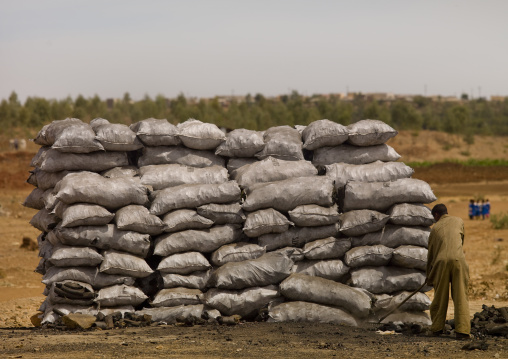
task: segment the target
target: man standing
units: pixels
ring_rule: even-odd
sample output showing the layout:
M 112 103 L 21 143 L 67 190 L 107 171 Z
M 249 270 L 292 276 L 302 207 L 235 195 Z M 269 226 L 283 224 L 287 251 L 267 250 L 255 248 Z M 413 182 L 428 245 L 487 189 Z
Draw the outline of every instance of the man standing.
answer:
M 431 331 L 436 335 L 442 334 L 444 329 L 449 299 L 450 283 L 454 310 L 456 339 L 464 339 L 469 338 L 470 330 L 470 324 L 469 307 L 467 294 L 469 277 L 469 270 L 463 250 L 464 232 L 464 224 L 461 218 L 448 215 L 447 209 L 444 204 L 435 205 L 431 212 L 436 222 L 433 227 L 429 237 L 427 271 L 427 284 L 434 286 L 434 298 L 430 306 L 430 311 L 432 322 Z

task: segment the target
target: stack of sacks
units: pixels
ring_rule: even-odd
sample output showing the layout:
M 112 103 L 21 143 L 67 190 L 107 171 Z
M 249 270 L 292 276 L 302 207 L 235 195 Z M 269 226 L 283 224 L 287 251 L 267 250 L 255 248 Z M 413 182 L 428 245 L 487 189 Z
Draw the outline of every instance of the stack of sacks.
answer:
M 94 313 L 98 307 L 112 307 L 116 310 L 134 311 L 134 307 L 146 300 L 147 296 L 134 285 L 136 278 L 149 275 L 152 271 L 143 258 L 147 256 L 150 245 L 150 236 L 117 227 L 115 223 L 115 211 L 130 205 L 144 205 L 148 203 L 147 189 L 133 178 L 112 178 L 101 176 L 100 172 L 118 168 L 117 172 L 136 172 L 135 168 L 129 167 L 128 151 L 135 151 L 143 146 L 127 126 L 112 124 L 103 119 L 96 119 L 89 125 L 77 119 L 67 119 L 49 124 L 41 130 L 34 141 L 42 147 L 32 161 L 33 170 L 27 182 L 36 186 L 23 205 L 40 210 L 29 223 L 43 232 L 39 237 L 41 262 L 36 270 L 43 275 L 47 298 L 40 309 L 44 312 L 43 322 L 53 322 L 57 314 L 80 312 Z
M 153 189 L 150 199 L 150 214 L 161 218 L 166 227 L 163 232 L 155 235 L 153 258 L 160 280 L 156 281 L 159 285 L 154 288 L 153 298 L 149 302 L 151 308 L 142 309 L 138 314 L 150 314 L 152 319 L 170 323 L 190 315 L 200 317 L 204 309 L 203 293 L 206 289 L 211 272 L 210 255 L 222 246 L 239 240 L 241 236 L 241 228 L 244 218 L 240 205 L 241 191 L 237 184 L 229 180 L 224 159 L 214 153 L 219 145 L 225 141 L 225 135 L 217 126 L 192 119 L 173 127 L 164 120 L 147 119 L 130 126 L 146 146 L 138 161 L 141 183 Z
M 348 145 L 339 145 L 351 155 L 345 157 L 337 151 L 329 149 L 326 159 L 317 149 L 314 153 L 314 160 L 326 170 L 326 176 L 333 179 L 339 195 L 338 203 L 341 209 L 340 221 L 341 233 L 351 239 L 351 247 L 344 256 L 344 262 L 350 269 L 350 285 L 369 291 L 375 303 L 373 308 L 376 316 L 382 316 L 384 312 L 393 308 L 408 295 L 407 291 L 414 291 L 424 283 L 429 229 L 433 221 L 430 210 L 422 204 L 433 202 L 436 198 L 426 182 L 410 178 L 414 170 L 400 162 L 389 162 L 399 158 L 384 142 L 395 135 L 396 131 L 380 121 L 363 120 L 348 127 L 349 132 Z M 402 321 L 429 324 L 430 320 L 424 310 L 428 309 L 430 301 L 424 293 L 419 293 L 402 308 L 402 312 L 389 316 L 385 321 Z

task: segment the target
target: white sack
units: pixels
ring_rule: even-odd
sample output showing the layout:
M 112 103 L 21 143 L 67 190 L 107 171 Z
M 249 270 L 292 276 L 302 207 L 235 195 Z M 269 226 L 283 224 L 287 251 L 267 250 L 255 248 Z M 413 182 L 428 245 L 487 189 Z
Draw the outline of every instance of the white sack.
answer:
M 297 226 L 321 226 L 330 225 L 339 222 L 339 215 L 336 204 L 330 207 L 323 207 L 318 205 L 311 204 L 299 206 L 292 210 L 288 212 L 291 220 Z
M 349 134 L 348 142 L 357 146 L 370 146 L 382 144 L 398 134 L 398 132 L 390 126 L 383 122 L 378 120 L 367 119 L 356 122 L 348 126 L 347 127 Z
M 408 245 L 403 245 L 395 249 L 391 260 L 391 264 L 396 266 L 408 268 L 412 268 L 419 269 L 426 272 L 428 250 L 423 247 Z
M 54 266 L 63 267 L 68 267 L 72 266 L 79 267 L 89 266 L 90 267 L 94 267 L 100 264 L 103 260 L 103 256 L 98 253 L 95 249 L 88 247 L 71 247 L 63 246 L 55 248 L 49 260 Z
M 141 167 L 150 165 L 169 164 L 178 164 L 201 168 L 216 165 L 224 167 L 225 165 L 225 159 L 209 151 L 192 149 L 181 146 L 162 146 L 158 147 L 146 147 L 142 149 L 142 154 L 138 160 L 138 166 Z
M 350 211 L 340 215 L 340 232 L 347 236 L 359 236 L 370 232 L 374 232 L 382 229 L 389 220 L 389 216 L 373 210 L 363 209 Z
M 398 226 L 388 224 L 380 231 L 365 234 L 364 236 L 351 238 L 353 247 L 381 244 L 391 248 L 396 248 L 403 245 L 413 245 L 428 248 L 428 240 L 430 233 L 430 228 L 414 226 L 410 227 Z
M 346 253 L 344 257 L 344 261 L 349 267 L 354 268 L 366 266 L 383 266 L 388 264 L 392 258 L 393 249 L 382 245 L 374 245 L 372 246 L 365 246 L 355 247 L 351 249 Z
M 131 254 L 120 252 L 113 250 L 108 250 L 104 252 L 104 259 L 100 267 L 100 272 L 108 274 L 124 275 L 139 278 L 144 278 L 154 272 L 148 265 L 146 261 L 142 258 L 137 257 Z
M 131 286 L 126 285 L 116 285 L 108 287 L 103 288 L 99 290 L 98 295 L 94 301 L 102 307 L 112 307 L 130 305 L 135 307 L 139 305 L 149 298 L 138 288 Z
M 280 290 L 282 295 L 290 300 L 311 302 L 320 304 L 336 306 L 343 309 L 359 318 L 364 318 L 369 315 L 371 307 L 371 301 L 369 296 L 363 292 L 341 283 L 318 277 L 294 273 L 280 284 Z
M 179 137 L 186 147 L 199 150 L 215 150 L 217 146 L 226 140 L 226 135 L 215 124 L 209 123 L 204 123 L 198 120 L 192 119 L 188 119 L 188 120 L 177 125 L 179 132 Z
M 249 237 L 253 238 L 270 233 L 281 233 L 287 231 L 289 227 L 292 223 L 282 214 L 272 208 L 268 208 L 248 213 L 243 229 L 243 232 Z
M 201 230 L 188 230 L 174 233 L 164 234 L 157 237 L 155 242 L 154 255 L 164 256 L 168 256 L 176 253 L 192 251 L 199 251 L 203 253 L 207 253 L 212 252 L 224 245 L 237 241 L 241 238 L 242 232 L 238 225 L 223 225 L 213 227 L 209 229 Z
M 225 289 L 242 289 L 252 287 L 260 287 L 278 283 L 290 275 L 293 261 L 284 254 L 280 253 L 267 253 L 256 259 L 248 260 L 240 262 L 229 262 L 215 270 L 209 282 L 218 288 Z
M 43 232 L 48 232 L 55 228 L 60 220 L 56 215 L 52 214 L 46 209 L 42 209 L 35 214 L 32 218 L 29 223 L 34 227 Z
M 146 314 L 151 316 L 153 322 L 163 322 L 169 324 L 174 324 L 178 322 L 183 322 L 187 319 L 193 318 L 200 318 L 203 313 L 204 309 L 204 304 L 198 305 L 192 305 L 172 307 L 145 308 L 139 311 L 134 312 L 138 315 L 142 315 Z
M 215 154 L 228 157 L 253 157 L 255 154 L 263 149 L 265 144 L 263 138 L 263 132 L 244 129 L 236 129 L 226 134 L 226 140 L 216 148 Z
M 384 323 L 407 324 L 419 324 L 425 326 L 431 326 L 432 322 L 428 314 L 424 312 L 401 312 L 397 313 L 392 313 L 380 323 L 386 324 Z
M 335 122 L 325 119 L 319 120 L 310 123 L 302 132 L 302 138 L 304 142 L 303 148 L 307 150 L 314 150 L 321 147 L 340 145 L 348 139 L 349 135 L 347 127 Z
M 247 197 L 242 206 L 245 211 L 253 211 L 265 208 L 273 208 L 277 210 L 286 212 L 292 210 L 298 206 L 308 204 L 314 204 L 327 207 L 333 205 L 333 200 L 332 196 L 333 190 L 333 182 L 324 176 L 317 176 L 313 177 L 300 177 L 288 179 L 280 181 L 257 184 L 247 189 Z
M 409 226 L 431 226 L 435 221 L 433 217 L 429 208 L 421 204 L 401 203 L 403 204 L 397 204 L 391 207 L 386 213 L 391 216 L 389 222 L 396 225 Z
M 96 134 L 96 138 L 102 145 L 106 151 L 134 151 L 143 147 L 143 145 L 136 136 L 136 134 L 126 125 L 118 123 L 111 123 L 105 119 L 99 118 L 91 120 L 90 124 Z
M 175 187 L 167 188 L 157 192 L 154 197 L 150 209 L 151 214 L 161 215 L 175 209 L 186 208 L 195 208 L 205 204 L 214 203 L 224 203 L 239 202 L 241 197 L 241 191 L 237 183 L 233 181 L 219 184 L 199 184 L 183 185 Z
M 166 224 L 158 217 L 150 213 L 146 207 L 139 205 L 129 205 L 117 210 L 115 217 L 115 223 L 118 229 L 123 230 L 132 231 L 152 235 L 152 236 L 160 234 L 167 228 Z
M 258 244 L 263 247 L 265 247 L 268 252 L 279 248 L 288 247 L 302 247 L 306 243 L 314 240 L 326 238 L 332 236 L 337 236 L 339 233 L 339 228 L 337 224 L 315 227 L 293 227 L 285 232 L 277 234 L 269 234 L 263 235 L 258 238 Z
M 272 127 L 265 131 L 263 139 L 264 139 L 265 145 L 263 149 L 255 155 L 259 159 L 263 159 L 271 156 L 279 159 L 296 161 L 304 159 L 302 149 L 303 145 L 300 133 L 295 129 L 288 126 L 279 126 L 275 127 Z
M 147 189 L 132 178 L 105 178 L 96 173 L 88 172 L 82 172 L 78 173 L 71 173 L 59 182 L 55 188 L 56 198 L 67 204 L 82 202 L 97 204 L 109 209 L 115 209 L 123 207 L 130 204 L 136 204 L 143 205 L 148 202 Z
M 212 253 L 211 257 L 211 261 L 213 265 L 217 266 L 221 266 L 229 262 L 238 262 L 258 258 L 266 252 L 265 248 L 253 243 L 241 242 L 223 245 L 218 249 Z
M 227 169 L 229 174 L 233 176 L 235 171 L 244 166 L 249 165 L 258 161 L 258 159 L 254 157 L 244 157 L 240 158 L 229 158 L 227 164 Z
M 134 278 L 126 276 L 106 274 L 99 272 L 98 268 L 90 267 L 59 267 L 53 266 L 48 269 L 42 278 L 42 283 L 46 285 L 50 285 L 55 282 L 60 282 L 66 280 L 71 280 L 88 283 L 94 288 L 98 289 L 117 284 L 133 285 L 135 280 Z
M 173 146 L 178 145 L 182 142 L 179 137 L 179 131 L 176 126 L 170 123 L 165 119 L 149 118 L 132 124 L 128 127 L 133 131 L 134 131 L 143 144 L 147 146 Z
M 323 278 L 335 281 L 341 281 L 344 277 L 349 271 L 349 267 L 345 265 L 340 259 L 329 259 L 325 260 L 304 260 L 294 264 L 292 268 L 292 273 L 298 273 L 310 276 L 314 276 Z
M 173 307 L 183 305 L 197 305 L 203 303 L 203 293 L 198 289 L 194 289 L 179 287 L 175 288 L 163 289 L 157 293 L 152 301 L 149 302 L 152 307 Z
M 208 281 L 211 275 L 212 270 L 205 271 L 199 271 L 193 272 L 187 275 L 183 275 L 170 273 L 160 273 L 163 280 L 163 288 L 167 288 L 182 287 L 198 289 L 202 290 L 202 291 L 206 289 Z
M 204 298 L 205 304 L 220 311 L 224 315 L 228 316 L 233 315 L 239 315 L 243 317 L 248 317 L 256 315 L 260 309 L 265 308 L 271 301 L 280 297 L 278 286 L 274 285 L 270 285 L 265 287 L 260 287 L 248 288 L 240 291 L 226 290 L 214 288 L 211 289 L 205 293 Z
M 44 125 L 35 137 L 34 142 L 35 143 L 42 146 L 51 146 L 57 139 L 64 130 L 69 127 L 76 126 L 80 127 L 83 123 L 80 119 L 74 118 L 67 118 L 63 120 L 56 120 L 47 125 Z
M 109 178 L 132 177 L 138 177 L 139 175 L 139 171 L 137 167 L 133 166 L 121 166 L 119 167 L 115 167 L 111 169 L 104 171 L 100 173 L 102 177 Z
M 67 205 L 60 201 L 54 210 L 58 217 L 62 219 L 61 227 L 93 226 L 107 225 L 114 218 L 115 214 L 110 212 L 105 208 L 101 206 L 93 204 L 81 203 L 71 205 Z
M 166 226 L 165 233 L 181 231 L 191 229 L 201 229 L 210 228 L 215 222 L 198 214 L 197 210 L 187 209 L 178 209 L 167 213 L 163 217 L 163 221 Z
M 65 176 L 70 173 L 70 171 L 50 172 L 44 171 L 37 167 L 32 171 L 28 181 L 26 181 L 30 183 L 37 186 L 41 190 L 46 191 L 46 190 L 54 188 L 57 183 Z
M 221 204 L 212 203 L 210 204 L 203 205 L 197 208 L 197 213 L 202 216 L 208 218 L 216 224 L 233 224 L 242 223 L 246 221 L 246 217 L 239 203 Z
M 140 167 L 141 183 L 146 186 L 151 186 L 154 190 L 158 190 L 170 187 L 174 187 L 186 184 L 218 184 L 228 182 L 228 173 L 225 168 L 218 166 L 212 166 L 204 168 L 199 168 L 177 164 L 164 164 L 160 165 L 152 165 Z
M 385 144 L 366 147 L 359 147 L 346 144 L 340 144 L 342 145 L 331 147 L 324 147 L 314 150 L 312 163 L 316 166 L 324 166 L 336 163 L 346 163 L 358 165 L 371 163 L 377 161 L 389 162 L 396 161 L 401 157 L 391 146 Z
M 344 238 L 326 237 L 328 238 L 321 239 L 306 243 L 303 248 L 303 252 L 306 259 L 313 260 L 318 260 L 338 258 L 342 258 L 347 251 L 351 248 L 351 240 L 348 238 Z
M 419 288 L 426 280 L 426 276 L 424 272 L 414 269 L 389 266 L 384 266 L 380 267 L 364 267 L 353 269 L 351 269 L 351 282 L 354 287 L 362 288 L 374 294 L 387 293 L 391 293 L 401 291 L 413 291 Z
M 399 179 L 399 180 L 388 182 L 374 182 L 370 183 L 360 182 L 348 182 L 345 187 L 344 204 L 343 211 L 348 211 L 358 209 L 370 209 L 385 212 L 393 205 L 399 203 L 431 203 L 437 199 L 433 193 L 431 188 L 426 182 L 416 179 Z
M 329 323 L 339 325 L 353 326 L 354 327 L 358 326 L 355 318 L 350 314 L 338 308 L 312 303 L 301 301 L 296 301 L 292 302 L 287 302 L 272 306 L 269 307 L 269 322 L 298 322 Z
M 212 268 L 208 261 L 201 253 L 197 252 L 186 252 L 184 253 L 180 253 L 174 254 L 164 258 L 159 264 L 157 268 L 161 273 L 169 273 L 185 275 L 189 274 L 196 271 L 204 271 Z
M 127 154 L 124 152 L 96 152 L 87 154 L 65 153 L 60 152 L 54 149 L 51 149 L 43 153 L 36 164 L 41 170 L 48 172 L 75 171 L 84 171 L 99 172 L 120 166 L 125 166 L 129 165 Z

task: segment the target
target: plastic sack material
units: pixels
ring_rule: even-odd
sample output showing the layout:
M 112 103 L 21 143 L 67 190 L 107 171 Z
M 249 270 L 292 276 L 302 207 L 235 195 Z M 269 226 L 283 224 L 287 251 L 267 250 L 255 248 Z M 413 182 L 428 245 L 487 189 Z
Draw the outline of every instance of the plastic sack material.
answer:
M 183 275 L 171 273 L 160 273 L 163 281 L 163 288 L 183 287 L 204 290 L 207 286 L 207 284 L 213 270 L 208 270 L 206 271 L 199 271 L 193 272 L 187 275 Z
M 189 148 L 200 150 L 215 150 L 217 146 L 226 140 L 226 135 L 214 124 L 208 123 L 204 123 L 198 120 L 192 119 L 188 119 L 188 120 L 177 125 L 179 132 L 179 137 L 184 145 Z
M 26 181 L 36 186 L 41 190 L 46 191 L 46 190 L 54 188 L 57 183 L 64 177 L 72 171 L 50 172 L 44 171 L 39 168 L 35 168 L 31 173 L 30 178 Z
M 336 204 L 330 207 L 323 207 L 318 205 L 312 204 L 307 205 L 303 205 L 299 206 L 292 210 L 288 212 L 291 220 L 295 225 L 303 227 L 306 226 L 321 226 L 330 225 L 338 222 L 339 218 L 339 215 Z
M 61 226 L 64 227 L 93 226 L 106 225 L 113 219 L 115 215 L 102 206 L 92 204 L 82 203 L 71 205 L 66 205 L 61 202 L 56 206 L 54 211 L 58 217 L 62 219 Z
M 267 157 L 265 159 L 243 166 L 232 173 L 231 178 L 235 180 L 242 188 L 251 186 L 256 183 L 273 182 L 298 177 L 306 177 L 317 176 L 318 172 L 311 162 L 302 160 L 298 161 L 281 160 L 274 157 Z
M 125 231 L 119 230 L 112 224 L 101 226 L 84 226 L 68 228 L 57 226 L 51 233 L 62 243 L 71 246 L 86 246 L 95 247 L 101 249 L 115 249 L 134 254 L 145 258 L 150 248 L 150 236 L 147 234 L 143 234 L 131 231 Z
M 246 157 L 244 158 L 229 158 L 227 162 L 227 167 L 228 173 L 232 176 L 234 176 L 234 172 L 240 168 L 242 167 L 259 161 L 257 158 L 253 157 Z
M 117 210 L 115 217 L 115 223 L 118 229 L 122 230 L 131 231 L 152 235 L 152 236 L 160 234 L 167 229 L 166 224 L 158 217 L 149 213 L 149 211 L 146 207 L 138 205 L 128 205 Z
M 253 238 L 258 237 L 264 234 L 273 233 L 281 233 L 288 230 L 289 226 L 293 224 L 281 213 L 271 208 L 267 208 L 253 212 L 247 214 L 246 220 L 242 231 L 249 237 Z
M 199 184 L 183 185 L 164 189 L 156 193 L 151 204 L 150 211 L 152 214 L 161 215 L 173 210 L 183 208 L 195 208 L 207 204 L 214 203 L 225 204 L 223 203 L 240 202 L 241 191 L 237 183 L 233 181 L 219 184 Z
M 391 207 L 386 213 L 391 216 L 389 222 L 396 225 L 409 226 L 425 226 L 423 227 L 431 226 L 435 221 L 433 217 L 429 208 L 421 204 L 401 203 L 403 204 L 397 204 Z
M 144 259 L 135 256 L 131 254 L 124 253 L 113 250 L 108 250 L 104 252 L 104 259 L 100 267 L 100 272 L 108 274 L 124 275 L 139 278 L 147 277 L 149 275 L 153 272 Z
M 303 145 L 300 133 L 295 129 L 288 126 L 279 126 L 275 127 L 272 127 L 265 131 L 263 139 L 264 139 L 265 145 L 263 149 L 255 155 L 259 159 L 264 159 L 271 156 L 279 159 L 296 161 L 304 159 L 302 149 Z
M 22 204 L 25 208 L 26 207 L 38 210 L 45 208 L 43 197 L 45 191 L 42 190 L 38 188 L 34 188 L 30 193 L 25 199 Z
M 277 210 L 286 212 L 294 209 L 298 206 L 308 204 L 314 204 L 322 206 L 329 207 L 333 205 L 333 182 L 329 179 L 323 176 L 317 176 L 313 177 L 300 177 L 288 179 L 280 181 L 257 184 L 247 189 L 247 197 L 242 206 L 245 211 L 253 211 L 265 208 L 273 208 Z
M 269 234 L 263 235 L 258 238 L 258 244 L 263 247 L 265 247 L 268 252 L 279 248 L 288 247 L 303 247 L 305 243 L 313 241 L 318 239 L 322 239 L 333 236 L 337 236 L 339 233 L 339 227 L 337 223 L 332 225 L 315 227 L 293 227 L 285 232 L 277 234 Z
M 140 289 L 133 286 L 123 285 L 116 285 L 100 289 L 97 296 L 94 301 L 102 307 L 112 307 L 130 305 L 135 307 L 139 305 L 144 302 L 148 298 Z
M 389 216 L 376 211 L 367 209 L 363 210 L 362 209 L 344 213 L 339 216 L 340 226 L 340 232 L 347 236 L 359 236 L 370 232 L 374 232 L 382 229 L 389 220 Z
M 242 232 L 238 225 L 222 225 L 220 226 L 215 226 L 209 229 L 199 230 L 189 230 L 166 234 L 163 234 L 157 237 L 155 243 L 154 254 L 161 256 L 168 256 L 172 254 L 191 251 L 199 251 L 203 253 L 207 253 L 212 252 L 224 245 L 237 241 L 241 238 Z
M 259 287 L 249 288 L 239 291 L 228 290 L 212 288 L 205 293 L 204 298 L 205 304 L 220 311 L 223 315 L 239 315 L 243 318 L 253 317 L 258 314 L 259 310 L 266 307 L 273 299 L 281 298 L 277 285 L 270 285 L 265 287 Z
M 344 238 L 326 237 L 328 238 L 320 239 L 306 243 L 303 248 L 303 252 L 306 259 L 313 260 L 318 260 L 338 258 L 342 258 L 347 251 L 351 248 L 351 240 L 348 238 Z
M 246 217 L 239 203 L 223 204 L 218 204 L 213 203 L 209 204 L 203 205 L 197 208 L 197 213 L 202 216 L 207 218 L 212 221 L 216 224 L 237 224 L 245 222 Z
M 143 147 L 143 145 L 136 136 L 136 135 L 127 125 L 116 123 L 110 123 L 107 119 L 97 118 L 91 121 L 90 125 L 95 132 L 96 138 L 102 145 L 106 151 L 134 151 Z
M 42 278 L 42 283 L 46 285 L 50 285 L 55 282 L 60 282 L 66 280 L 71 280 L 88 283 L 94 288 L 97 289 L 117 284 L 133 285 L 135 280 L 133 277 L 105 274 L 99 272 L 98 268 L 92 267 L 59 267 L 53 266 L 48 269 Z
M 218 249 L 212 253 L 211 257 L 211 261 L 213 265 L 217 266 L 221 266 L 227 263 L 232 262 L 237 262 L 254 259 L 261 257 L 266 252 L 265 248 L 253 243 L 241 242 L 223 245 Z
M 398 132 L 390 126 L 382 121 L 367 119 L 359 121 L 347 126 L 347 128 L 349 135 L 348 142 L 356 146 L 370 146 L 382 144 L 398 134 Z
M 183 322 L 188 319 L 193 318 L 201 318 L 204 310 L 204 304 L 197 305 L 184 305 L 172 307 L 145 308 L 134 313 L 140 315 L 146 314 L 151 316 L 153 322 L 163 322 L 169 324 L 174 324 L 178 322 Z
M 318 277 L 295 273 L 289 277 L 280 284 L 280 290 L 282 295 L 290 300 L 311 302 L 326 305 L 332 305 L 343 309 L 359 318 L 364 318 L 369 315 L 371 307 L 371 301 L 369 296 L 363 292 L 347 285 L 330 280 Z
M 346 144 L 340 144 L 342 145 L 331 147 L 325 147 L 319 148 L 314 151 L 312 162 L 315 166 L 324 166 L 336 163 L 345 163 L 357 165 L 367 164 L 378 161 L 388 162 L 397 161 L 401 156 L 390 146 L 385 144 L 366 147 L 359 147 Z
M 130 204 L 136 204 L 143 205 L 148 203 L 147 189 L 132 178 L 105 178 L 96 173 L 88 172 L 81 172 L 79 173 L 72 173 L 63 178 L 55 187 L 56 198 L 61 201 L 67 204 L 80 203 L 86 202 L 100 205 L 108 209 L 117 209 Z
M 381 315 L 388 312 L 392 310 L 398 306 L 412 294 L 411 292 L 403 291 L 404 292 L 397 293 L 393 295 L 384 294 L 378 295 L 374 295 L 375 301 L 373 305 L 373 309 L 377 314 Z M 407 300 L 398 310 L 407 312 L 408 311 L 418 311 L 422 312 L 428 310 L 432 301 L 429 298 L 426 294 L 421 292 L 417 292 L 417 293 Z
M 157 268 L 161 273 L 169 273 L 186 275 L 196 271 L 204 271 L 212 268 L 208 261 L 201 253 L 197 252 L 186 252 L 184 253 L 180 253 L 174 254 L 164 258 L 159 264 Z
M 62 130 L 51 147 L 61 152 L 80 153 L 88 153 L 105 150 L 102 144 L 97 140 L 94 132 L 88 123 L 82 123 L 80 124 L 74 124 Z
M 400 312 L 398 313 L 392 313 L 380 323 L 408 324 L 419 324 L 425 326 L 431 326 L 432 322 L 428 314 L 424 312 Z
M 376 232 L 368 233 L 359 237 L 352 237 L 351 239 L 353 247 L 382 244 L 383 245 L 392 248 L 396 248 L 403 245 L 413 245 L 428 248 L 428 240 L 430 233 L 430 228 L 426 227 L 412 226 L 413 227 L 397 226 L 388 224 L 381 230 Z
M 165 223 L 166 227 L 164 231 L 165 233 L 175 232 L 192 229 L 203 229 L 210 228 L 215 222 L 198 214 L 197 210 L 187 209 L 179 209 L 166 213 L 163 217 L 163 222 Z
M 179 131 L 176 126 L 170 123 L 165 119 L 150 118 L 131 124 L 129 127 L 137 136 L 142 143 L 147 146 L 175 146 L 180 144 Z
M 100 173 L 103 177 L 108 178 L 134 177 L 138 177 L 139 175 L 139 171 L 137 167 L 133 166 L 120 166 L 122 167 L 117 167 L 104 171 Z
M 138 166 L 141 167 L 150 165 L 171 164 L 178 164 L 200 168 L 213 166 L 215 165 L 223 167 L 225 166 L 225 159 L 209 151 L 191 149 L 181 146 L 159 146 L 157 147 L 147 147 L 143 148 L 142 153 L 138 160 Z
M 76 126 L 80 126 L 84 124 L 80 119 L 74 118 L 67 118 L 63 120 L 56 120 L 49 124 L 43 126 L 34 139 L 34 143 L 43 146 L 50 146 L 54 144 L 54 143 L 65 129 L 69 127 Z
M 286 302 L 269 307 L 269 318 L 268 322 L 308 322 L 327 323 L 357 327 L 358 324 L 355 318 L 350 314 L 338 308 L 312 303 L 301 301 L 294 301 L 292 302 Z
M 173 307 L 181 305 L 197 305 L 202 304 L 203 300 L 203 293 L 198 289 L 194 289 L 179 287 L 175 288 L 163 289 L 157 293 L 152 301 L 149 302 L 152 307 Z
M 325 260 L 306 260 L 300 261 L 292 267 L 292 272 L 297 273 L 329 279 L 335 281 L 341 281 L 344 277 L 349 271 L 349 267 L 344 264 L 340 259 L 329 259 Z
M 50 232 L 54 228 L 55 228 L 60 221 L 58 217 L 54 214 L 52 214 L 46 209 L 41 209 L 33 216 L 29 223 L 34 227 L 43 232 Z
M 217 147 L 215 154 L 228 157 L 253 157 L 255 154 L 263 149 L 265 144 L 263 138 L 263 132 L 244 129 L 236 129 L 226 134 L 226 140 Z
M 44 171 L 49 172 L 74 171 L 84 171 L 99 172 L 120 166 L 125 166 L 129 165 L 127 154 L 124 152 L 96 152 L 84 154 L 78 153 L 64 153 L 53 149 L 49 149 L 41 155 L 35 165 Z
M 87 247 L 66 247 L 63 246 L 55 248 L 49 260 L 54 266 L 63 267 L 76 266 L 78 267 L 83 266 L 87 266 L 94 267 L 100 264 L 103 260 L 103 256 L 98 253 L 95 249 Z
M 349 181 L 367 182 L 386 182 L 404 178 L 408 178 L 412 176 L 415 170 L 401 162 L 388 162 L 376 161 L 371 163 L 358 165 L 354 164 L 340 163 L 336 163 L 324 166 L 326 171 L 326 176 L 330 177 L 335 183 L 335 187 L 338 191 Z
M 358 209 L 370 209 L 385 212 L 392 206 L 399 203 L 431 203 L 437 199 L 430 188 L 429 184 L 421 180 L 408 178 L 389 182 L 374 182 L 370 183 L 360 182 L 348 182 L 345 187 L 344 202 L 343 210 L 348 211 Z
M 210 279 L 210 283 L 216 287 L 222 289 L 242 289 L 252 287 L 260 287 L 278 283 L 290 275 L 293 261 L 283 253 L 274 253 L 272 252 L 255 259 L 238 262 L 229 262 L 215 270 Z
M 151 186 L 154 190 L 158 190 L 170 187 L 174 187 L 186 184 L 216 184 L 228 182 L 228 173 L 225 168 L 217 166 L 212 166 L 204 168 L 199 168 L 177 164 L 166 164 L 164 165 L 153 165 L 145 166 L 140 168 L 141 183 L 147 186 Z
M 391 259 L 391 264 L 397 266 L 401 267 L 418 269 L 426 272 L 428 250 L 423 247 L 407 245 L 402 245 L 404 246 L 400 246 L 393 251 L 393 255 Z
M 425 282 L 426 278 L 425 273 L 416 269 L 412 269 L 390 266 L 384 266 L 380 267 L 364 267 L 353 269 L 351 269 L 351 282 L 354 287 L 362 288 L 374 294 L 391 293 L 402 291 L 413 291 L 417 289 Z
M 336 146 L 341 144 L 347 140 L 349 136 L 349 133 L 347 127 L 335 122 L 325 119 L 321 120 L 318 120 L 311 123 L 302 131 L 302 138 L 304 142 L 303 148 L 307 150 L 314 150 L 321 147 L 332 146 Z
M 346 253 L 344 257 L 344 261 L 348 267 L 355 268 L 365 266 L 383 266 L 389 264 L 390 260 L 392 259 L 393 249 L 382 245 L 375 245 L 371 246 L 365 246 L 355 247 L 351 249 Z

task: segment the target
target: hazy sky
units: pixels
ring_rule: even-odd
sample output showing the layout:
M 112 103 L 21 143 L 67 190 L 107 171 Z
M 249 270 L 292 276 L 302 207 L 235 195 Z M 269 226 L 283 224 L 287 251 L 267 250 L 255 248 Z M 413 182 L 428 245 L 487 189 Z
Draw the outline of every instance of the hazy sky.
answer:
M 187 96 L 241 95 L 261 93 L 269 96 L 297 91 L 303 94 L 349 92 L 389 92 L 393 93 L 459 95 L 464 92 L 474 96 L 508 95 L 508 1 L 504 0 L 356 0 L 286 0 L 189 0 L 185 1 L 77 0 L 0 0 L 0 99 L 7 98 L 14 89 L 23 102 L 28 95 L 60 99 L 69 95 L 74 98 L 78 95 L 120 98 L 128 91 L 133 99 L 161 94 L 171 98 L 183 93 Z

